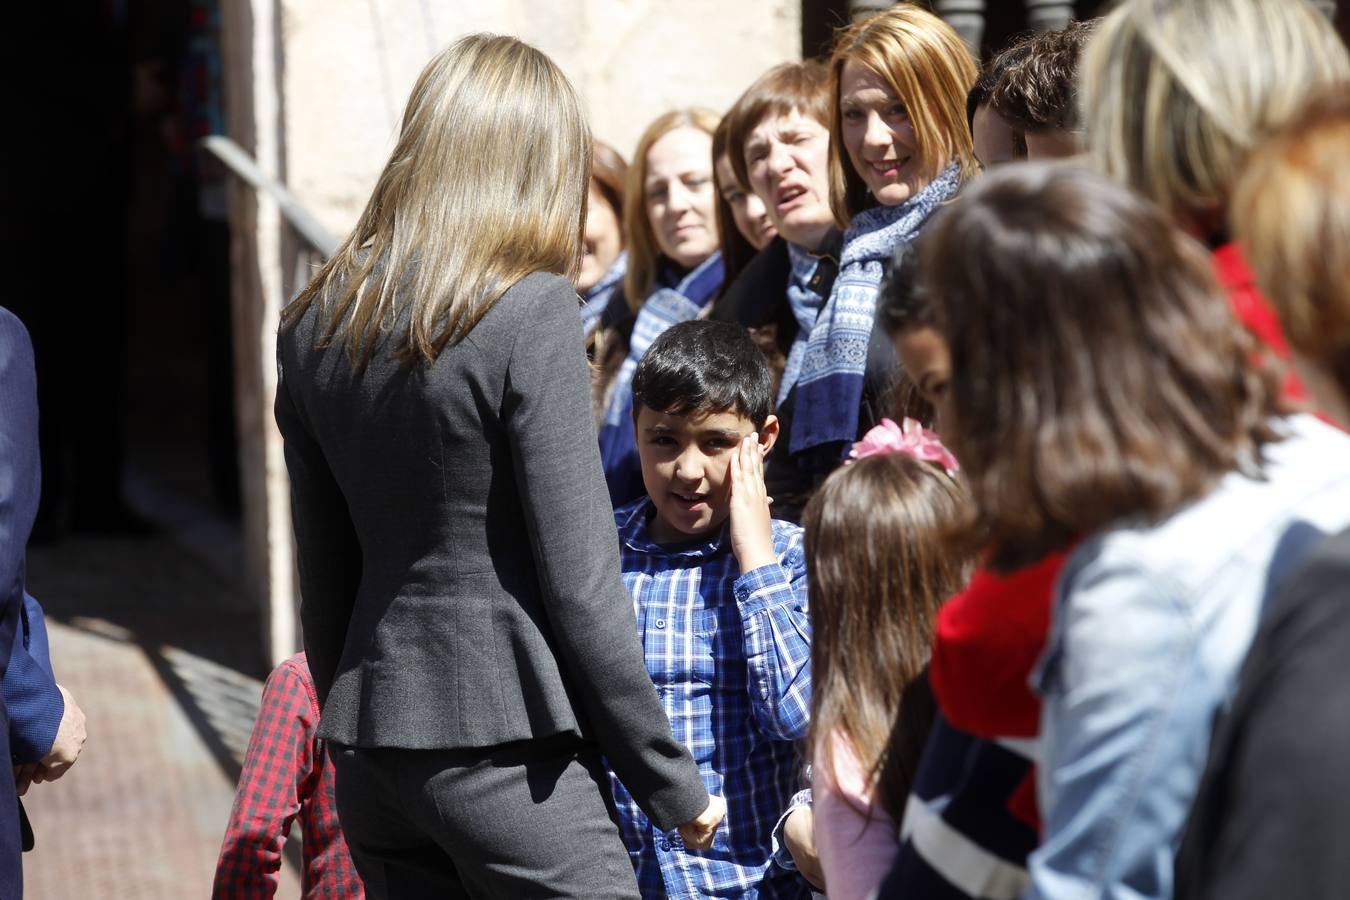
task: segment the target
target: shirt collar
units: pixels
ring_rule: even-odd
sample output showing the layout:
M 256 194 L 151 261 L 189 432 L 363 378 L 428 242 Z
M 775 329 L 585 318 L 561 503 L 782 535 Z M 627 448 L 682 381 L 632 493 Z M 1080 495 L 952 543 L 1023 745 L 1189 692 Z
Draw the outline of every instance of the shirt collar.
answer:
M 819 257 L 789 242 L 788 247 L 792 278 L 801 285 L 806 285 L 810 280 L 820 262 Z
M 644 498 L 628 508 L 620 522 L 618 530 L 620 539 L 625 546 L 637 552 L 670 557 L 706 558 L 729 551 L 729 528 L 727 523 L 703 539 L 697 539 L 674 546 L 657 544 L 650 538 L 649 523 L 655 512 L 655 507 L 650 498 Z

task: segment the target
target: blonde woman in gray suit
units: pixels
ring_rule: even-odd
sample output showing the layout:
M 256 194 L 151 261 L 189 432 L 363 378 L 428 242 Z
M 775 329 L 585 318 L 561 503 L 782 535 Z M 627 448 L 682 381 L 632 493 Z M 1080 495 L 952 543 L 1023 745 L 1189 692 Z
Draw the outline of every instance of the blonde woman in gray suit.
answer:
M 513 38 L 477 34 L 460 40 L 427 64 L 408 101 L 398 142 L 353 233 L 282 316 L 276 410 L 290 476 L 301 583 L 304 641 L 323 711 L 319 734 L 331 743 L 341 824 L 370 897 L 638 897 L 635 880 L 605 797 L 603 753 L 654 822 L 679 834 L 688 847 L 707 847 L 726 807 L 707 794 L 687 750 L 674 740 L 644 666 L 619 568 L 613 520 L 599 463 L 575 290 L 592 142 L 575 90 L 547 56 Z

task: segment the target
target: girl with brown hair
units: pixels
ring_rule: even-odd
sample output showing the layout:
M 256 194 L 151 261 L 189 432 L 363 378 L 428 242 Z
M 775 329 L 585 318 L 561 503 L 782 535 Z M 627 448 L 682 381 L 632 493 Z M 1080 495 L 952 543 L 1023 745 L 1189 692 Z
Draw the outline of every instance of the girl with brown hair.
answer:
M 1321 535 L 1350 526 L 1350 438 L 1309 416 L 1280 416 L 1274 379 L 1253 364 L 1251 339 L 1235 320 L 1199 243 L 1172 227 L 1164 211 L 1123 187 L 1073 165 L 1028 164 L 989 174 L 973 185 L 935 224 L 922 247 L 923 277 L 936 299 L 953 372 L 941 423 L 971 488 L 977 512 L 973 534 L 995 570 L 1012 571 L 1058 552 L 1070 552 L 1056 585 L 1050 633 L 1032 680 L 1042 698 L 1038 793 L 1044 841 L 1029 859 L 1033 899 L 1089 894 L 1171 897 L 1173 857 L 1199 778 L 1214 714 L 1230 692 L 1270 592 Z
M 907 809 L 905 837 L 884 891 L 939 900 L 1019 895 L 1027 884 L 1026 859 L 1036 845 L 1039 824 L 1035 803 L 1034 739 L 1039 733 L 1040 703 L 1027 681 L 1046 640 L 1053 587 L 1066 558 L 1061 551 L 1011 571 L 995 571 L 981 564 L 961 591 L 948 598 L 936 616 L 928 678 L 939 711 Z M 898 251 L 893 267 L 896 273 L 884 286 L 878 314 L 895 344 L 906 378 L 931 410 L 936 430 L 943 431 L 951 376 L 950 351 L 941 332 L 938 301 L 917 276 L 921 240 Z
M 944 541 L 966 515 L 964 491 L 940 466 L 899 452 L 885 452 L 859 459 L 831 475 L 806 507 L 804 518 L 809 587 L 813 608 L 811 751 L 816 843 L 830 898 L 861 898 L 873 894 L 898 849 L 898 827 L 935 710 L 925 675 L 938 605 L 962 586 L 967 571 L 964 558 L 950 552 Z

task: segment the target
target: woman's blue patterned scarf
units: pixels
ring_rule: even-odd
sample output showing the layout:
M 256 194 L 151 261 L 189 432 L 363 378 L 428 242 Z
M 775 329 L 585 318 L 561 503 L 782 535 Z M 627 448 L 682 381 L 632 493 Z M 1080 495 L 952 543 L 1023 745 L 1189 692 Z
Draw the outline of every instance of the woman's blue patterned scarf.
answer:
M 720 252 L 714 252 L 709 258 L 679 279 L 666 275 L 638 312 L 629 345 L 629 352 L 616 375 L 599 433 L 602 463 L 613 497 L 626 491 L 635 476 L 641 493 L 640 468 L 637 461 L 632 411 L 631 383 L 636 367 L 654 340 L 672 325 L 697 318 L 721 287 L 724 273 Z M 623 499 L 615 499 L 616 504 L 635 498 L 636 494 Z
M 588 338 L 593 333 L 616 290 L 622 281 L 627 269 L 627 251 L 621 251 L 609 268 L 596 283 L 581 296 L 580 313 L 584 336 Z
M 801 360 L 789 445 L 793 454 L 821 444 L 856 441 L 869 347 L 878 292 L 886 264 L 898 246 L 913 239 L 933 212 L 956 194 L 961 184 L 960 167 L 954 162 L 914 197 L 898 206 L 874 206 L 855 216 L 844 236 L 839 272 L 829 297 L 813 325 Z

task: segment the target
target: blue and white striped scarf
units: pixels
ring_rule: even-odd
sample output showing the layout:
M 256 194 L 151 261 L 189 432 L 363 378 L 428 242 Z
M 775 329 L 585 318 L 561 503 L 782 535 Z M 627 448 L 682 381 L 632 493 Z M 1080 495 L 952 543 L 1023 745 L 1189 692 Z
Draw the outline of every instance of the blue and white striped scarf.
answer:
M 789 444 L 793 453 L 824 444 L 856 441 L 865 374 L 878 291 L 886 264 L 897 246 L 913 239 L 936 208 L 954 196 L 961 184 L 960 167 L 954 162 L 914 197 L 898 206 L 875 206 L 856 215 L 844 236 L 839 272 L 832 290 L 811 331 L 800 366 L 794 413 Z
M 641 492 L 640 467 L 637 458 L 632 412 L 631 382 L 637 366 L 655 339 L 672 325 L 697 318 L 721 287 L 724 273 L 721 254 L 715 251 L 709 258 L 682 277 L 674 286 L 662 286 L 649 296 L 638 313 L 629 343 L 629 352 L 616 375 L 599 432 L 601 460 L 615 505 L 635 499 Z M 637 493 L 630 493 L 635 483 Z
M 589 337 L 594 331 L 626 272 L 627 264 L 627 251 L 621 251 L 609 268 L 596 283 L 582 295 L 579 309 L 584 336 Z

